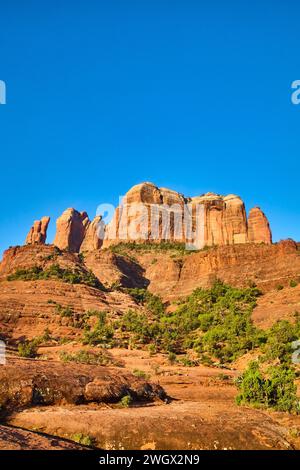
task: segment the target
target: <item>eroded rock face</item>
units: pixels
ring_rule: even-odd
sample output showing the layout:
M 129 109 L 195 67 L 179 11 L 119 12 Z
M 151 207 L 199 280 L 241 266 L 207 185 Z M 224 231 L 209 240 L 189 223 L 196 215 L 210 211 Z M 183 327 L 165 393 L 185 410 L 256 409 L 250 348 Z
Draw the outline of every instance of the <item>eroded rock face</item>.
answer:
M 224 196 L 212 193 L 190 198 L 168 188 L 159 188 L 152 183 L 146 182 L 132 187 L 125 196 L 123 201 L 117 209 L 111 222 L 105 228 L 102 219 L 98 215 L 91 223 L 86 212 L 79 212 L 72 208 L 67 209 L 57 220 L 57 229 L 54 244 L 61 249 L 66 249 L 72 252 L 89 252 L 122 242 L 154 242 L 158 243 L 165 241 L 180 242 L 193 245 L 194 248 L 201 249 L 206 246 L 219 246 L 252 243 L 273 243 L 269 223 L 263 212 L 257 207 L 251 209 L 248 220 L 246 214 L 245 205 L 239 196 L 231 195 Z M 46 229 L 49 221 L 47 217 L 35 223 L 27 237 L 26 243 L 44 243 Z
M 249 214 L 248 223 L 248 241 L 252 243 L 261 243 L 272 244 L 272 236 L 270 226 L 267 218 L 259 207 L 255 207 L 250 210 Z
M 58 218 L 56 224 L 57 228 L 55 237 L 54 241 L 54 245 L 63 250 L 65 249 L 74 252 L 79 252 L 82 243 L 86 233 L 88 227 L 90 223 L 88 216 L 86 212 L 79 212 L 73 208 L 69 208 Z
M 101 248 L 103 241 L 103 236 L 101 236 L 102 231 L 103 227 L 101 224 L 102 216 L 96 216 L 92 221 L 87 224 L 84 238 L 80 248 L 80 252 L 91 251 L 96 250 Z
M 35 243 L 44 244 L 45 243 L 47 235 L 47 229 L 50 221 L 50 217 L 43 217 L 41 218 L 43 219 L 34 221 L 33 225 L 30 230 L 26 238 L 25 244 L 29 244 L 37 244 Z
M 271 237 L 268 222 L 263 213 L 250 213 L 250 230 L 248 234 L 248 225 L 245 206 L 241 198 L 235 195 L 222 196 L 214 193 L 208 193 L 201 196 L 190 198 L 185 197 L 181 194 L 165 188 L 159 188 L 151 183 L 143 183 L 133 187 L 126 195 L 122 204 L 117 209 L 111 223 L 107 227 L 103 247 L 122 241 L 158 241 L 166 240 L 192 243 L 198 248 L 205 246 L 218 246 L 238 244 L 243 244 L 249 241 L 257 243 L 262 242 L 271 243 Z

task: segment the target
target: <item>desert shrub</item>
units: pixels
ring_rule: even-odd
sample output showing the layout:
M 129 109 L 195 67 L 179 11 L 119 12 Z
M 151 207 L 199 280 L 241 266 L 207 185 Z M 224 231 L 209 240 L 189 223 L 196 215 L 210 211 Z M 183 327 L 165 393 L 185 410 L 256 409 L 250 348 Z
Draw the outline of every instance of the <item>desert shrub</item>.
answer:
M 299 412 L 299 401 L 296 394 L 297 388 L 294 382 L 295 374 L 293 370 L 283 365 L 275 366 L 270 367 L 264 374 L 260 369 L 259 363 L 254 361 L 249 364 L 248 368 L 237 381 L 240 392 L 236 399 L 238 405 L 248 404 L 259 407 L 272 408 L 279 411 Z
M 81 350 L 73 354 L 63 351 L 60 354 L 60 359 L 64 362 L 72 362 L 84 364 L 97 365 L 107 365 L 110 361 L 108 357 L 102 352 L 97 352 L 97 353 L 89 351 L 83 350 Z
M 284 289 L 283 285 L 280 285 L 280 284 L 276 286 L 276 290 L 278 290 L 279 291 Z
M 151 323 L 146 315 L 138 312 L 134 310 L 128 310 L 119 322 L 118 325 L 121 331 L 135 334 L 134 335 L 134 340 L 143 344 L 147 344 L 154 340 L 156 335 L 156 323 Z
M 77 433 L 73 435 L 72 435 L 71 439 L 76 442 L 82 445 L 87 446 L 94 446 L 95 444 L 95 440 L 91 436 L 82 434 L 83 433 Z
M 119 403 L 120 406 L 124 408 L 128 408 L 132 402 L 132 398 L 129 394 L 122 397 L 122 398 Z
M 28 340 L 23 341 L 18 344 L 18 353 L 20 357 L 29 358 L 34 358 L 37 356 L 38 346 L 39 346 L 41 341 L 40 338 L 36 338 L 30 341 Z
M 168 360 L 171 365 L 175 364 L 177 360 L 177 357 L 175 353 L 173 352 L 169 352 L 168 356 Z
M 46 328 L 45 328 L 44 332 L 40 339 L 41 339 L 41 342 L 47 342 L 51 340 L 52 338 L 51 332 L 48 327 Z
M 150 356 L 154 356 L 157 352 L 157 348 L 156 348 L 155 344 L 152 343 L 148 345 L 148 349 L 149 353 Z
M 114 336 L 114 330 L 113 325 L 107 322 L 107 316 L 106 312 L 99 311 L 97 313 L 98 319 L 96 325 L 91 329 L 87 324 L 83 337 L 83 344 L 97 345 L 99 344 L 108 345 L 112 345 L 112 340 Z
M 139 378 L 145 379 L 145 380 L 150 378 L 150 375 L 145 372 L 145 371 L 138 369 L 134 369 L 133 371 L 133 375 L 134 375 Z
M 55 310 L 57 314 L 58 314 L 62 317 L 66 317 L 69 318 L 73 317 L 74 313 L 72 308 L 73 307 L 69 306 L 64 307 L 59 304 L 56 304 Z
M 292 287 L 293 288 L 297 286 L 298 284 L 298 282 L 294 280 L 291 280 L 289 284 L 291 288 Z
M 160 296 L 152 294 L 152 293 L 145 289 L 139 288 L 124 288 L 123 291 L 127 292 L 137 303 L 143 305 L 151 313 L 155 316 L 159 317 L 164 314 L 165 310 L 164 305 L 160 297 Z
M 201 361 L 192 359 L 186 355 L 179 359 L 179 361 L 183 366 L 187 367 L 191 367 L 198 366 L 200 362 Z

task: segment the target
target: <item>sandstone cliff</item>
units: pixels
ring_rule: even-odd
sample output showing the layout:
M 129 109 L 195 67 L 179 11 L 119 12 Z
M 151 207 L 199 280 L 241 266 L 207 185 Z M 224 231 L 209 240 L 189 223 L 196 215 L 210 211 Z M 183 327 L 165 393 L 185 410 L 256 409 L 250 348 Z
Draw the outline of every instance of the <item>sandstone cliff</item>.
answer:
M 223 196 L 212 193 L 208 193 L 201 196 L 190 198 L 169 189 L 156 187 L 153 183 L 142 183 L 131 188 L 125 196 L 123 203 L 118 207 L 111 222 L 107 225 L 103 248 L 122 241 L 126 242 L 134 240 L 139 242 L 168 240 L 193 243 L 197 249 L 206 246 L 218 246 L 238 244 L 243 244 L 249 242 L 258 243 L 262 242 L 271 244 L 271 233 L 268 221 L 263 213 L 257 207 L 250 212 L 249 221 L 249 228 L 244 204 L 240 197 L 233 195 Z

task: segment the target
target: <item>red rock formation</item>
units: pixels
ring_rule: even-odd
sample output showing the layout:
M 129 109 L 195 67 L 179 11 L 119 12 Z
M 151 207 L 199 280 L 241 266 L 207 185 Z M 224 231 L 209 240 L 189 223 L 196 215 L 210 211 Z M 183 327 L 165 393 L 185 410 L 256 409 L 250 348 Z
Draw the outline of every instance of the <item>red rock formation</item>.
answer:
M 264 214 L 259 207 L 255 207 L 250 210 L 248 221 L 248 241 L 252 243 L 261 243 L 272 244 L 272 236 L 268 220 Z
M 92 222 L 88 222 L 84 238 L 80 248 L 80 252 L 91 251 L 96 250 L 101 248 L 103 241 L 103 235 L 101 235 L 103 227 L 101 225 L 102 216 L 96 216 Z
M 159 188 L 151 183 L 143 183 L 133 187 L 126 195 L 123 204 L 117 208 L 113 220 L 107 227 L 104 247 L 122 241 L 130 241 L 135 240 L 139 242 L 152 240 L 156 241 L 167 240 L 193 243 L 198 248 L 205 246 L 218 246 L 244 243 L 248 242 L 247 220 L 244 202 L 237 196 L 233 195 L 223 196 L 211 193 L 189 199 L 174 191 L 164 188 Z M 190 220 L 186 215 L 190 213 Z M 191 228 L 194 233 L 190 233 Z
M 74 252 L 79 252 L 82 243 L 89 223 L 89 219 L 86 212 L 79 212 L 73 208 L 69 208 L 58 218 L 56 223 L 57 229 L 54 241 L 54 245 L 61 249 L 65 249 Z
M 50 220 L 50 217 L 44 217 L 40 220 L 36 220 L 30 230 L 26 238 L 25 244 L 33 244 L 37 243 L 44 244 L 46 240 L 47 232 L 48 225 Z

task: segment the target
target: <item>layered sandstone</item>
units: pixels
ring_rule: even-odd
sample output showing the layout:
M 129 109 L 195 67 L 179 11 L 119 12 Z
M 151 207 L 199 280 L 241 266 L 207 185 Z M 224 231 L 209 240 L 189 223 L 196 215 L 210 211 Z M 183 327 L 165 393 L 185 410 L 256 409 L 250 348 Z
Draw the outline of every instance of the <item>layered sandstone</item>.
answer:
M 57 229 L 54 241 L 54 245 L 61 249 L 64 249 L 73 252 L 79 252 L 82 243 L 87 229 L 89 225 L 89 220 L 88 216 L 86 212 L 79 212 L 72 208 L 68 208 L 57 220 L 56 225 Z
M 268 244 L 272 243 L 272 236 L 270 226 L 267 218 L 263 212 L 259 207 L 255 207 L 250 210 L 249 214 L 248 223 L 248 241 L 254 243 L 264 243 Z
M 47 229 L 50 221 L 50 217 L 43 217 L 41 218 L 43 219 L 34 221 L 33 225 L 30 230 L 26 238 L 25 244 L 44 244 L 46 240 L 47 234 Z

